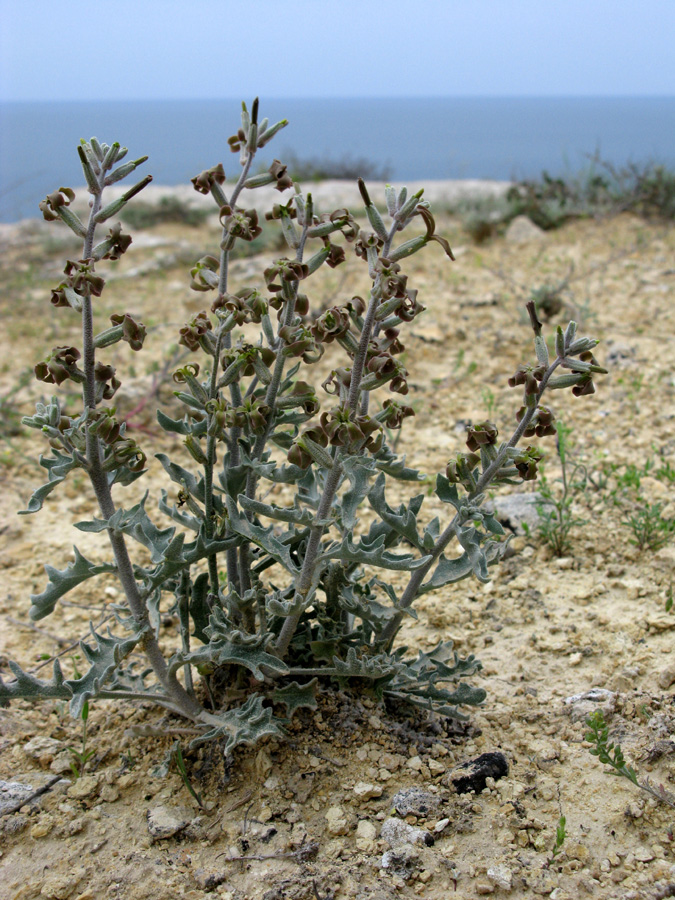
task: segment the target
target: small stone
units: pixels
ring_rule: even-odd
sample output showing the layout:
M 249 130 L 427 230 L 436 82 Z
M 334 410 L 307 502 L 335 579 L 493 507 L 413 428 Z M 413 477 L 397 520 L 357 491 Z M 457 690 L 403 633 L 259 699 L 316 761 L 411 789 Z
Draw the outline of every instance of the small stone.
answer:
M 371 821 L 365 820 L 359 820 L 356 831 L 356 845 L 358 849 L 367 852 L 374 850 L 376 841 L 377 831 L 375 826 Z
M 539 241 L 544 237 L 545 232 L 525 215 L 517 215 L 510 223 L 505 233 L 504 237 L 507 242 L 517 244 L 522 244 L 530 242 Z
M 636 860 L 642 862 L 648 862 L 652 861 L 655 857 L 654 853 L 649 849 L 645 847 L 638 847 L 632 852 Z
M 358 800 L 366 801 L 371 799 L 380 797 L 383 792 L 382 786 L 364 782 L 358 782 L 352 789 Z
M 475 881 L 474 886 L 477 894 L 482 895 L 486 895 L 494 892 L 494 884 L 486 880 L 480 879 Z
M 581 863 L 586 864 L 590 858 L 590 853 L 587 847 L 579 843 L 567 845 L 565 845 L 565 852 L 568 858 L 580 861 Z
M 417 754 L 406 761 L 406 766 L 414 771 L 419 772 L 423 767 L 424 763 Z
M 24 753 L 32 759 L 37 760 L 42 767 L 48 767 L 55 757 L 64 747 L 62 742 L 52 738 L 44 736 L 36 736 L 24 745 Z
M 668 666 L 661 671 L 658 677 L 658 684 L 661 689 L 666 690 L 675 682 L 675 663 Z
M 441 763 L 434 759 L 430 759 L 427 764 L 432 776 L 436 776 L 442 774 L 446 771 L 446 767 Z
M 191 812 L 182 808 L 172 808 L 161 805 L 147 811 L 148 830 L 153 842 L 170 838 L 184 830 L 190 822 Z
M 118 800 L 120 796 L 120 792 L 116 785 L 111 785 L 105 784 L 100 792 L 100 797 L 104 802 L 111 803 Z
M 406 844 L 417 844 L 427 846 L 433 845 L 434 840 L 431 834 L 424 829 L 413 826 L 402 820 L 394 817 L 390 817 L 383 822 L 380 834 L 381 839 L 385 840 L 392 847 L 397 847 Z
M 85 875 L 85 870 L 81 867 L 66 875 L 52 875 L 45 878 L 41 888 L 40 894 L 50 900 L 67 900 L 73 895 L 82 879 Z
M 382 868 L 388 870 L 406 880 L 410 877 L 419 859 L 419 855 L 416 849 L 409 844 L 403 844 L 384 853 L 381 864 Z
M 540 522 L 540 516 L 537 504 L 541 504 L 542 500 L 541 494 L 536 492 L 529 494 L 511 494 L 497 497 L 485 504 L 484 510 L 493 512 L 498 520 L 519 535 L 525 535 L 527 530 L 535 532 Z
M 451 773 L 449 777 L 450 782 L 458 793 L 466 793 L 470 791 L 480 793 L 486 788 L 486 780 L 489 776 L 496 781 L 508 774 L 509 769 L 508 762 L 503 753 L 496 751 L 482 754 L 475 759 L 463 764 Z
M 447 817 L 438 821 L 434 827 L 434 832 L 441 834 L 450 823 L 451 819 Z
M 616 693 L 602 688 L 594 688 L 588 691 L 568 696 L 564 701 L 565 706 L 568 707 L 572 722 L 580 722 L 596 710 L 600 709 L 606 717 L 611 716 L 614 712 L 616 704 Z
M 265 748 L 261 748 L 258 752 L 255 759 L 255 769 L 258 776 L 264 781 L 270 773 L 273 767 L 273 764 L 271 759 Z
M 344 810 L 338 806 L 334 806 L 329 808 L 325 815 L 328 833 L 333 836 L 339 836 L 347 834 L 349 829 L 349 824 L 347 816 Z
M 229 879 L 226 872 L 210 872 L 202 868 L 197 868 L 193 873 L 193 877 L 197 885 L 201 891 L 212 891 Z
M 0 781 L 0 815 L 4 814 L 5 811 L 15 806 L 17 802 L 21 801 L 28 798 L 33 793 L 35 789 L 31 784 L 20 782 Z
M 33 826 L 30 831 L 31 837 L 38 839 L 47 836 L 52 830 L 54 823 L 50 817 L 44 817 Z
M 513 873 L 505 864 L 497 864 L 487 869 L 487 877 L 497 886 L 505 890 L 510 891 L 512 888 Z
M 99 780 L 97 776 L 91 775 L 84 775 L 77 779 L 75 783 L 68 788 L 67 795 L 72 799 L 78 800 L 82 801 L 91 797 L 97 793 L 99 785 Z
M 400 815 L 406 816 L 411 814 L 417 816 L 425 816 L 434 811 L 438 808 L 440 801 L 437 795 L 416 787 L 411 787 L 397 792 L 392 799 L 392 805 Z

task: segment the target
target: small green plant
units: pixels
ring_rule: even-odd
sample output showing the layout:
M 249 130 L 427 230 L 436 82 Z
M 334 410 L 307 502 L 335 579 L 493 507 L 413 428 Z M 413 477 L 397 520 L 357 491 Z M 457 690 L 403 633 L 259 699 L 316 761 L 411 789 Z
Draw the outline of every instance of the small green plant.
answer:
M 156 411 L 160 428 L 181 440 L 174 458 L 155 454 L 168 479 L 155 513 L 134 485 L 146 472 L 147 455 L 111 403 L 121 384 L 108 350 L 120 341 L 141 352 L 147 328 L 125 311 L 102 323 L 97 303 L 106 286 L 106 260 L 115 261 L 128 251 L 132 240 L 114 220 L 151 180 L 149 175 L 112 202 L 104 201 L 106 188 L 134 172 L 146 157 L 122 163 L 127 149 L 92 138 L 77 149 L 91 199 L 86 224 L 70 209 L 75 192 L 61 187 L 39 204 L 47 221 L 61 221 L 83 240 L 80 259 L 68 260 L 50 303 L 80 326 L 81 346 L 56 346 L 34 369 L 36 377 L 62 395 L 68 385 L 82 393 L 65 408 L 56 395 L 23 422 L 44 434 L 52 453 L 39 459 L 49 477 L 31 496 L 24 513 L 38 513 L 48 496 L 69 476 L 90 485 L 100 514 L 75 526 L 108 540 L 111 561 L 92 562 L 79 552 L 63 570 L 47 565 L 47 587 L 31 597 L 31 618 L 48 617 L 70 590 L 104 573 L 118 579 L 121 597 L 107 635 L 91 627 L 91 641 L 80 644 L 88 669 L 67 680 L 56 658 L 51 680 L 41 680 L 10 662 L 14 680 L 0 684 L 0 702 L 22 699 L 68 700 L 73 717 L 81 718 L 91 700 L 149 701 L 191 722 L 196 734 L 190 750 L 209 740 L 219 740 L 224 754 L 268 736 L 282 737 L 289 721 L 300 708 L 316 709 L 318 691 L 353 687 L 379 700 L 465 719 L 463 708 L 483 703 L 487 692 L 469 681 L 482 665 L 472 654 L 462 659 L 448 640 L 415 657 L 395 641 L 417 598 L 473 575 L 483 583 L 507 546 L 502 525 L 482 506 L 490 488 L 535 480 L 542 453 L 523 439 L 556 434 L 553 413 L 543 402 L 550 391 L 569 389 L 577 397 L 594 394 L 594 377 L 605 372 L 592 354 L 598 340 L 578 336 L 576 322 L 557 327 L 550 351 L 532 300 L 526 306 L 534 341 L 534 359 L 520 365 L 508 383 L 523 399 L 504 440 L 490 420 L 468 427 L 466 446 L 435 478 L 435 494 L 448 513 L 422 524 L 423 492 L 391 507 L 394 482 L 425 483 L 426 477 L 396 454 L 387 437 L 416 412 L 402 400 L 409 391 L 401 334 L 425 309 L 402 267 L 408 258 L 432 246 L 454 258 L 422 194 L 385 186 L 382 216 L 362 179 L 357 180 L 367 231 L 346 208 L 320 212 L 278 159 L 264 173 L 250 175 L 255 155 L 288 123 L 259 119 L 257 98 L 250 109 L 242 105 L 241 126 L 228 142 L 240 165 L 230 185 L 220 162 L 191 179 L 195 190 L 212 199 L 223 229 L 213 255 L 202 256 L 190 269 L 192 289 L 210 302 L 181 327 L 179 342 L 192 356 L 172 374 L 183 416 Z M 362 268 L 365 292 L 313 314 L 308 294 L 315 272 L 343 264 L 348 251 Z M 270 260 L 257 286 L 231 287 L 230 262 L 237 247 L 256 241 L 265 229 L 278 230 L 289 254 Z M 241 205 L 241 193 L 267 185 L 289 194 L 262 218 L 251 205 Z M 332 366 L 319 387 L 312 366 L 326 354 Z M 174 633 L 161 629 L 165 621 L 176 622 Z M 136 543 L 144 548 L 141 558 L 129 549 Z
M 80 717 L 82 722 L 82 727 L 81 746 L 79 750 L 72 747 L 67 748 L 74 758 L 70 763 L 71 770 L 76 780 L 80 778 L 84 773 L 88 761 L 95 753 L 94 749 L 87 749 L 87 725 L 89 713 L 89 705 L 86 700 L 82 706 Z
M 551 851 L 550 866 L 553 862 L 562 851 L 567 836 L 566 827 L 566 817 L 561 813 L 556 829 L 555 841 Z
M 597 710 L 585 719 L 588 730 L 584 739 L 591 744 L 590 753 L 599 759 L 601 763 L 610 767 L 614 775 L 625 778 L 641 790 L 652 796 L 656 799 L 675 808 L 675 797 L 666 790 L 663 785 L 653 786 L 647 778 L 640 780 L 635 770 L 626 763 L 621 747 L 609 740 L 609 730 L 601 710 Z
M 556 447 L 561 467 L 561 491 L 554 492 L 544 472 L 540 478 L 539 492 L 542 500 L 536 505 L 539 514 L 538 533 L 551 548 L 556 556 L 561 557 L 571 548 L 570 533 L 574 528 L 585 524 L 585 520 L 575 517 L 572 512 L 572 507 L 576 494 L 584 488 L 586 479 L 584 467 L 576 463 L 568 473 L 568 456 L 569 450 L 568 439 L 572 429 L 559 420 L 555 425 L 557 437 Z M 581 474 L 581 481 L 575 481 L 577 474 Z
M 182 752 L 181 746 L 179 741 L 175 741 L 171 751 L 180 775 L 186 788 L 202 810 L 205 808 L 201 794 L 194 789 L 189 778 Z
M 665 610 L 667 613 L 671 611 L 673 607 L 673 584 L 671 580 L 668 588 L 666 593 Z
M 642 551 L 647 550 L 655 551 L 663 547 L 675 533 L 675 517 L 663 517 L 662 512 L 664 506 L 663 502 L 648 503 L 644 502 L 636 505 L 633 512 L 625 519 L 623 524 L 627 525 L 634 536 L 628 541 Z

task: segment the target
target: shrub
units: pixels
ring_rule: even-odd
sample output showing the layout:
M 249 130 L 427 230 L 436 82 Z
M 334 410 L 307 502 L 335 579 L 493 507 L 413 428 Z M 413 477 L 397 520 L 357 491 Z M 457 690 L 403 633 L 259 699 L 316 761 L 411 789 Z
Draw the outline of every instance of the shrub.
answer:
M 120 218 L 128 226 L 139 230 L 169 223 L 175 223 L 193 227 L 203 224 L 210 213 L 206 210 L 196 208 L 182 201 L 178 197 L 164 196 L 155 204 L 138 203 L 134 205 L 125 207 L 121 212 Z
M 315 707 L 318 689 L 334 684 L 370 691 L 377 697 L 462 718 L 460 707 L 482 703 L 486 692 L 468 682 L 481 665 L 472 655 L 461 659 L 448 640 L 413 659 L 395 640 L 417 597 L 472 575 L 484 582 L 505 548 L 502 526 L 481 506 L 489 486 L 535 480 L 541 453 L 520 439 L 555 434 L 554 415 L 541 401 L 550 390 L 570 388 L 576 396 L 594 393 L 593 375 L 603 371 L 591 354 L 597 340 L 577 337 L 575 322 L 558 329 L 551 359 L 533 303 L 527 303 L 537 360 L 520 366 L 509 383 L 524 390 L 512 435 L 500 443 L 496 426 L 488 420 L 468 429 L 467 446 L 436 478 L 436 495 L 449 510 L 448 521 L 421 524 L 422 493 L 399 505 L 390 505 L 393 482 L 417 483 L 423 476 L 392 451 L 386 437 L 415 412 L 402 401 L 408 390 L 401 333 L 424 309 L 400 264 L 429 245 L 454 258 L 421 194 L 386 187 L 386 225 L 361 179 L 358 185 L 371 231 L 362 231 L 346 208 L 319 214 L 278 160 L 264 174 L 249 175 L 254 156 L 286 123 L 259 122 L 257 99 L 229 143 L 242 168 L 226 194 L 223 165 L 216 165 L 193 178 L 195 189 L 211 196 L 220 212 L 222 239 L 216 255 L 200 258 L 191 269 L 192 289 L 210 295 L 210 308 L 192 316 L 180 331 L 180 342 L 200 360 L 182 365 L 173 375 L 185 412 L 177 420 L 158 410 L 158 420 L 165 432 L 183 437 L 186 454 L 181 462 L 156 454 L 173 487 L 159 498 L 159 511 L 174 524 L 158 526 L 146 508 L 147 493 L 131 505 L 120 505 L 119 495 L 144 475 L 147 453 L 128 433 L 111 403 L 120 383 L 112 366 L 97 355 L 120 340 L 140 352 L 146 328 L 126 313 L 114 314 L 108 328 L 94 329 L 96 301 L 106 287 L 101 262 L 120 258 L 132 241 L 116 223 L 96 244 L 99 227 L 121 212 L 151 179 L 147 176 L 113 203 L 103 203 L 104 188 L 134 171 L 144 158 L 119 164 L 127 150 L 92 139 L 77 147 L 93 203 L 86 225 L 69 209 L 74 192 L 62 187 L 40 204 L 46 219 L 64 221 L 83 241 L 82 258 L 68 261 L 50 300 L 67 315 L 82 317 L 82 347 L 59 346 L 34 367 L 38 380 L 58 386 L 72 381 L 82 389 L 82 411 L 65 415 L 56 396 L 23 421 L 44 433 L 52 452 L 40 460 L 49 477 L 33 494 L 24 513 L 36 513 L 53 490 L 79 468 L 88 476 L 101 516 L 75 524 L 80 531 L 107 535 L 114 560 L 95 564 L 80 554 L 63 570 L 48 565 L 46 589 L 32 597 L 31 618 L 47 617 L 70 589 L 104 572 L 117 576 L 125 599 L 115 607 L 116 628 L 81 645 L 89 670 L 66 680 L 57 659 L 49 682 L 11 665 L 15 680 L 0 685 L 0 699 L 67 700 L 76 718 L 95 699 L 147 700 L 193 721 L 200 732 L 191 745 L 218 738 L 227 752 L 268 735 L 279 735 L 298 708 Z M 264 227 L 255 210 L 238 205 L 243 190 L 269 184 L 293 194 L 268 212 L 264 222 L 280 228 L 291 253 L 266 267 L 263 286 L 230 291 L 228 261 L 237 243 L 254 241 Z M 306 285 L 321 266 L 339 266 L 348 249 L 364 262 L 370 291 L 310 317 Z M 310 371 L 330 344 L 344 356 L 317 390 Z M 177 622 L 174 648 L 167 658 L 159 644 L 160 625 L 170 614 Z M 404 583 L 396 588 L 386 575 L 393 570 Z M 415 235 L 401 242 L 400 235 L 416 225 Z M 235 339 L 234 328 L 246 326 L 246 336 Z M 132 560 L 132 544 L 142 547 Z

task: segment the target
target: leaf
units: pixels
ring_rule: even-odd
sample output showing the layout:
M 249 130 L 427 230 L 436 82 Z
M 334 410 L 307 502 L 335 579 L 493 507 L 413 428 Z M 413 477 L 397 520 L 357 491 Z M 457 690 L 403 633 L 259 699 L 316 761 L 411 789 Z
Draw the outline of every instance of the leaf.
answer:
M 140 502 L 128 510 L 120 508 L 107 520 L 99 519 L 77 523 L 75 527 L 84 532 L 100 532 L 108 529 L 116 533 L 129 535 L 151 551 L 151 559 L 153 563 L 159 563 L 164 556 L 175 534 L 176 529 L 172 526 L 162 530 L 156 527 L 147 514 L 145 507 L 148 491 Z
M 336 675 L 341 678 L 364 678 L 372 680 L 391 677 L 399 671 L 401 664 L 393 658 L 385 653 L 371 656 L 357 656 L 355 648 L 350 647 L 345 660 L 341 660 L 337 657 L 333 657 L 333 667 Z
M 397 571 L 412 571 L 425 565 L 431 557 L 425 556 L 416 559 L 412 554 L 396 555 L 384 549 L 384 536 L 379 537 L 369 545 L 363 538 L 354 546 L 349 535 L 345 535 L 341 543 L 330 546 L 322 553 L 322 559 L 337 559 L 343 562 L 353 562 L 371 565 Z
M 370 457 L 362 456 L 349 457 L 342 461 L 342 467 L 351 485 L 341 498 L 341 513 L 343 525 L 348 529 L 352 529 L 356 522 L 356 513 L 363 500 L 368 493 L 370 481 L 376 473 L 376 467 L 374 462 Z
M 68 680 L 64 683 L 69 687 L 72 693 L 70 704 L 71 715 L 76 718 L 80 717 L 85 703 L 99 693 L 105 683 L 110 680 L 115 670 L 137 645 L 142 636 L 141 631 L 129 638 L 120 638 L 111 634 L 109 629 L 107 637 L 96 632 L 90 624 L 91 634 L 95 642 L 93 646 L 80 641 L 80 650 L 91 665 L 84 677 L 74 680 Z
M 202 422 L 197 422 L 191 419 L 187 415 L 181 420 L 177 419 L 173 419 L 158 409 L 156 414 L 158 422 L 165 432 L 183 435 L 203 435 L 207 433 L 207 429 L 208 423 L 206 417 Z
M 378 453 L 374 456 L 376 467 L 386 474 L 403 481 L 424 481 L 426 477 L 416 469 L 409 468 L 405 466 L 405 455 L 400 458 L 385 444 Z
M 283 703 L 286 707 L 286 712 L 288 719 L 291 719 L 297 710 L 301 708 L 317 709 L 316 692 L 319 684 L 318 678 L 314 678 L 304 686 L 295 681 L 281 688 L 277 688 L 272 695 L 273 702 L 278 703 Z
M 240 506 L 245 510 L 260 515 L 280 521 L 308 526 L 312 526 L 317 522 L 316 517 L 311 510 L 297 508 L 284 508 L 250 499 L 244 495 L 238 497 Z
M 191 750 L 210 739 L 225 739 L 224 755 L 229 756 L 238 745 L 245 744 L 255 744 L 264 736 L 282 737 L 286 734 L 280 723 L 274 718 L 272 709 L 263 707 L 261 694 L 252 694 L 243 706 L 220 714 L 203 714 L 202 718 L 213 726 L 209 731 L 193 740 L 189 746 Z
M 172 481 L 182 486 L 193 496 L 204 504 L 204 481 L 201 477 L 198 482 L 194 475 L 182 467 L 172 462 L 165 454 L 160 453 L 155 455 L 169 475 Z
M 95 564 L 87 560 L 74 546 L 75 561 L 71 563 L 63 570 L 58 570 L 49 565 L 45 565 L 45 570 L 49 578 L 49 583 L 42 593 L 31 595 L 30 617 L 35 621 L 50 615 L 53 611 L 58 600 L 80 583 L 99 574 L 117 571 L 115 566 L 111 564 Z
M 410 500 L 408 507 L 401 504 L 397 512 L 387 505 L 385 498 L 385 476 L 381 472 L 368 495 L 368 501 L 379 516 L 381 520 L 388 525 L 417 548 L 422 550 L 423 546 L 417 531 L 417 515 L 422 505 L 424 495 L 418 495 Z
M 460 499 L 456 485 L 450 483 L 447 477 L 439 473 L 437 477 L 435 492 L 442 502 L 452 504 L 459 513 L 465 502 L 464 498 Z
M 194 516 L 187 513 L 180 512 L 177 505 L 169 506 L 167 490 L 161 489 L 161 497 L 158 506 L 159 510 L 167 515 L 175 521 L 195 532 L 199 532 L 201 525 L 200 520 Z
M 16 680 L 6 684 L 0 677 L 0 706 L 6 706 L 11 700 L 20 699 L 36 700 L 43 699 L 70 699 L 72 695 L 64 681 L 59 659 L 55 659 L 53 665 L 53 681 L 44 681 L 22 670 L 20 666 L 9 659 L 8 665 Z
M 48 471 L 48 482 L 34 490 L 28 502 L 26 509 L 19 511 L 18 515 L 25 515 L 35 513 L 41 510 L 45 499 L 60 483 L 64 481 L 68 473 L 79 465 L 72 457 L 53 451 L 53 457 L 47 457 L 40 455 L 39 459 L 40 465 Z
M 299 570 L 297 566 L 292 560 L 288 546 L 279 541 L 273 534 L 273 525 L 266 529 L 255 525 L 242 516 L 236 516 L 230 515 L 228 519 L 228 528 L 255 544 L 267 553 L 294 575 L 298 574 Z

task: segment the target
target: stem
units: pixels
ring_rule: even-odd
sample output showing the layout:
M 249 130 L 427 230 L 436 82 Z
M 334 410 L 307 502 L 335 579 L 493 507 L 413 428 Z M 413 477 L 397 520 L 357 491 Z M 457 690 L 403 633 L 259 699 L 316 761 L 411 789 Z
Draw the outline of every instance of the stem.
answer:
M 504 462 L 509 449 L 517 445 L 538 407 L 552 373 L 560 364 L 562 360 L 558 359 L 549 367 L 541 381 L 534 406 L 528 409 L 515 430 L 510 440 L 501 447 L 495 459 L 478 480 L 475 490 L 468 495 L 467 501 L 473 500 L 486 489 Z M 406 609 L 411 606 L 425 577 L 454 537 L 463 517 L 458 511 L 440 536 L 433 548 L 428 562 L 413 572 L 398 604 L 399 608 Z M 389 622 L 380 634 L 379 640 L 385 647 L 389 648 L 401 625 L 406 612 L 398 612 Z
M 173 703 L 189 718 L 197 718 L 202 708 L 188 694 L 174 675 L 170 675 L 165 660 L 150 626 L 147 609 L 138 587 L 124 537 L 121 533 L 108 530 L 108 534 L 118 572 L 118 578 L 123 589 L 131 612 L 142 635 L 139 645 L 146 653 L 156 676 Z M 86 456 L 88 464 L 87 470 L 103 519 L 110 519 L 116 510 L 107 474 L 102 467 L 102 445 L 97 435 L 87 428 L 86 433 Z M 88 290 L 83 297 L 82 310 L 83 364 L 85 379 L 83 386 L 83 399 L 85 411 L 96 407 L 95 384 L 95 349 L 93 335 L 93 313 L 91 296 Z M 83 259 L 90 258 L 96 229 L 95 216 L 101 205 L 102 189 L 94 198 L 83 247 Z
M 310 529 L 310 535 L 301 572 L 296 587 L 296 594 L 305 599 L 313 583 L 316 569 L 319 559 L 319 552 L 320 542 L 327 526 L 318 523 Z M 326 480 L 322 497 L 316 515 L 317 520 L 321 522 L 327 518 L 331 510 L 333 501 L 342 476 L 342 466 L 336 456 L 333 467 L 330 471 Z M 286 653 L 301 617 L 301 613 L 286 618 L 275 647 L 276 654 L 282 659 Z

